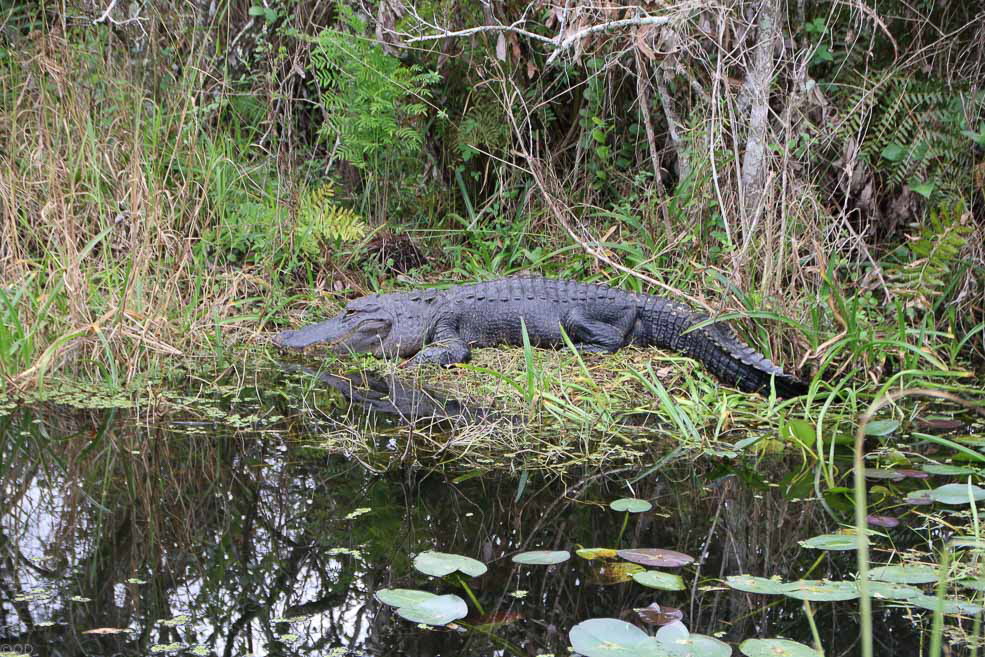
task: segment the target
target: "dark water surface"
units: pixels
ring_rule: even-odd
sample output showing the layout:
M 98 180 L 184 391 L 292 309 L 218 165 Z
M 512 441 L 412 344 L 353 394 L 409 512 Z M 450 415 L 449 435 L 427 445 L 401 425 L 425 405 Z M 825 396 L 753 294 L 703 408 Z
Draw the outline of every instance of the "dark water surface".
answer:
M 569 655 L 568 630 L 581 620 L 606 616 L 623 619 L 652 631 L 633 610 L 656 602 L 682 611 L 686 626 L 735 645 L 747 637 L 785 637 L 812 643 L 801 602 L 748 594 L 725 588 L 721 580 L 729 574 L 851 579 L 855 553 L 807 550 L 798 541 L 837 528 L 818 502 L 812 500 L 814 476 L 797 454 L 757 462 L 682 453 L 631 486 L 625 483 L 647 468 L 616 462 L 561 471 L 494 468 L 487 473 L 441 448 L 464 434 L 463 426 L 492 422 L 487 412 L 432 395 L 412 401 L 386 380 L 322 378 L 291 372 L 261 391 L 242 382 L 188 384 L 180 393 L 150 393 L 145 408 L 107 398 L 89 409 L 51 400 L 8 411 L 1 418 L 0 651 L 35 655 Z M 420 574 L 411 566 L 414 555 L 429 548 L 479 559 L 490 566 L 486 575 L 468 581 L 487 615 L 481 619 L 470 602 L 469 628 L 421 628 L 374 599 L 374 592 L 388 586 L 464 595 L 458 585 Z M 632 582 L 609 583 L 599 563 L 577 557 L 556 566 L 517 566 L 509 558 L 523 549 L 573 550 L 581 547 L 660 547 L 693 555 L 698 561 L 679 570 L 688 589 L 665 593 Z M 923 614 L 876 603 L 877 655 L 919 655 Z M 858 653 L 857 602 L 813 603 L 813 610 L 828 656 Z M 650 500 L 654 510 L 632 517 L 618 546 L 624 515 L 608 509 L 608 502 L 628 495 Z M 400 418 L 468 415 L 409 431 Z M 376 447 L 368 454 L 337 448 L 349 433 Z M 439 446 L 426 456 L 414 452 L 407 443 L 426 435 Z M 167 413 L 150 412 L 153 395 L 169 397 Z M 655 445 L 643 460 L 658 464 L 670 449 Z M 318 444 L 322 434 L 332 433 L 332 450 Z

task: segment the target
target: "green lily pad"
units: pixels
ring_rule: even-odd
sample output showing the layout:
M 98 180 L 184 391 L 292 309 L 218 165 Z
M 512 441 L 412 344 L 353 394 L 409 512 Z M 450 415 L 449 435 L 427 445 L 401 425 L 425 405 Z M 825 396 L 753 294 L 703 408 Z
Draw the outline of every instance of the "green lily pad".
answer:
M 595 570 L 595 581 L 600 584 L 604 585 L 613 584 L 631 581 L 634 575 L 638 573 L 645 572 L 645 568 L 639 564 L 624 562 L 606 562 Z
M 933 567 L 920 565 L 895 565 L 891 566 L 883 566 L 874 568 L 869 571 L 869 579 L 900 584 L 922 584 L 936 582 L 938 578 L 937 570 Z
M 766 578 L 749 575 L 738 575 L 726 577 L 726 584 L 731 588 L 745 592 L 766 595 L 783 595 L 786 591 L 784 587 L 788 584 L 778 579 Z
M 680 576 L 664 572 L 648 570 L 648 571 L 633 574 L 633 580 L 642 585 L 656 589 L 669 591 L 684 590 L 685 586 L 683 580 Z
M 717 639 L 706 635 L 691 633 L 685 637 L 675 638 L 668 637 L 664 639 L 658 632 L 657 640 L 667 651 L 672 657 L 731 657 L 733 648 Z
M 400 607 L 420 603 L 433 598 L 438 597 L 434 594 L 426 591 L 407 589 L 381 589 L 376 592 L 376 598 L 384 604 L 395 607 Z
M 897 430 L 900 425 L 899 421 L 890 419 L 872 421 L 866 424 L 864 431 L 865 435 L 879 437 L 888 435 Z
M 913 505 L 924 505 L 933 504 L 934 500 L 931 496 L 931 491 L 927 490 L 916 490 L 908 493 L 904 498 L 905 503 Z
M 976 473 L 974 469 L 964 466 L 945 464 L 924 464 L 920 469 L 929 474 L 949 476 L 954 475 L 967 475 Z
M 941 503 L 954 505 L 963 504 L 969 504 L 971 499 L 978 501 L 985 499 L 985 489 L 973 484 L 958 483 L 944 485 L 930 491 L 930 497 L 934 500 Z
M 486 565 L 479 561 L 465 556 L 433 551 L 427 551 L 417 555 L 413 562 L 415 568 L 425 574 L 440 577 L 459 571 L 473 577 L 482 576 L 487 570 Z
M 800 580 L 787 584 L 784 588 L 784 595 L 800 600 L 819 601 L 841 601 L 859 598 L 858 588 L 854 582 L 846 581 Z
M 667 657 L 668 653 L 656 640 L 634 625 L 617 619 L 607 618 L 600 618 L 583 621 L 574 626 L 569 633 L 569 639 L 575 651 L 587 657 Z
M 571 556 L 568 551 L 552 551 L 543 550 L 539 551 L 530 551 L 517 554 L 512 557 L 512 562 L 527 565 L 554 565 L 568 560 Z
M 435 596 L 430 599 L 397 608 L 397 614 L 412 622 L 438 626 L 446 625 L 455 620 L 465 617 L 468 613 L 468 609 L 464 600 L 457 595 L 447 594 L 448 595 Z
M 946 614 L 955 614 L 974 615 L 980 613 L 983 609 L 981 606 L 970 601 L 962 599 L 952 598 L 938 599 L 936 596 L 923 594 L 906 600 L 907 603 L 932 611 L 940 611 Z
M 870 468 L 865 468 L 864 474 L 867 479 L 880 480 L 887 480 L 898 481 L 903 479 L 904 475 L 892 469 Z
M 923 595 L 923 591 L 912 586 L 904 584 L 874 580 L 870 580 L 868 587 L 870 595 L 874 598 L 879 599 L 904 600 Z
M 845 534 L 824 534 L 800 541 L 800 545 L 806 548 L 828 550 L 853 550 L 857 549 L 858 545 L 857 535 Z
M 620 512 L 639 513 L 649 511 L 652 507 L 651 503 L 637 498 L 620 498 L 610 503 L 609 506 L 612 510 Z
M 617 553 L 620 558 L 649 567 L 657 567 L 674 568 L 683 566 L 693 562 L 695 558 L 682 553 L 670 550 L 654 548 L 619 549 Z
M 815 650 L 803 644 L 794 641 L 782 639 L 748 639 L 739 644 L 739 650 L 748 657 L 821 657 Z

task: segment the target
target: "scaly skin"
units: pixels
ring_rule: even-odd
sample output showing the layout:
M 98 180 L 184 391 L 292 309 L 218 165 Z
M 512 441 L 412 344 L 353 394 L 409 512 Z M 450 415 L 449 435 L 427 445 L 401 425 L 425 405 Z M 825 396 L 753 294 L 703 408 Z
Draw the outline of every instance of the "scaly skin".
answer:
M 562 329 L 581 351 L 612 352 L 627 345 L 667 347 L 701 361 L 718 379 L 743 391 L 768 393 L 772 382 L 779 396 L 790 397 L 806 393 L 807 384 L 789 375 L 740 340 L 728 326 L 719 322 L 688 332 L 689 328 L 708 318 L 683 305 L 652 295 L 639 295 L 608 286 L 542 278 L 509 278 L 488 282 L 412 292 L 367 296 L 350 302 L 341 314 L 327 321 L 278 335 L 274 342 L 282 347 L 301 348 L 320 343 L 340 353 L 363 352 L 381 356 L 413 357 L 413 363 L 448 365 L 469 360 L 471 349 L 503 344 L 522 345 L 521 318 L 532 345 L 539 347 L 563 346 Z

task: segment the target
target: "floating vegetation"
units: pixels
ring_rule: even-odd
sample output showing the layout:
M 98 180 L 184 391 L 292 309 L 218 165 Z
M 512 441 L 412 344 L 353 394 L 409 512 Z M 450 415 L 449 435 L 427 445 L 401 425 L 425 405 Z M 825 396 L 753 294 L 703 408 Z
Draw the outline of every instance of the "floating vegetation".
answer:
M 182 614 L 168 619 L 159 620 L 158 623 L 167 627 L 176 627 L 188 624 L 193 620 L 189 615 Z
M 463 573 L 472 577 L 482 576 L 487 570 L 486 565 L 477 560 L 464 556 L 434 551 L 428 551 L 420 554 L 415 558 L 413 564 L 416 569 L 425 574 L 440 577 L 457 572 Z
M 345 520 L 352 520 L 373 510 L 369 507 L 361 507 L 354 510 L 345 516 Z
M 155 644 L 151 646 L 151 652 L 156 654 L 181 651 L 184 647 L 183 644 L 175 642 L 176 643 L 160 644 Z
M 542 550 L 538 551 L 530 551 L 517 554 L 511 558 L 514 563 L 529 565 L 554 565 L 568 560 L 571 556 L 570 552 L 566 551 L 553 551 Z

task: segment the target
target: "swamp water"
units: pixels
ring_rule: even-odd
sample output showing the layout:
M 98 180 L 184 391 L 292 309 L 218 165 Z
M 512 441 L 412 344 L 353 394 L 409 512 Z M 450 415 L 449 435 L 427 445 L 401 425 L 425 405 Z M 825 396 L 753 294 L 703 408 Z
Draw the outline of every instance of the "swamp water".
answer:
M 811 604 L 767 589 L 776 585 L 736 575 L 854 582 L 855 552 L 806 548 L 799 541 L 838 530 L 836 497 L 818 499 L 814 466 L 793 450 L 770 456 L 725 449 L 681 450 L 660 426 L 637 417 L 614 439 L 554 432 L 387 377 L 325 374 L 287 365 L 280 370 L 206 380 L 195 377 L 148 389 L 139 401 L 65 390 L 25 405 L 0 406 L 0 653 L 60 655 L 569 655 L 571 628 L 589 619 L 615 617 L 653 634 L 680 618 L 691 632 L 714 636 L 735 650 L 744 639 L 783 637 L 811 645 L 813 619 L 826 655 L 859 654 L 859 601 L 822 583 L 806 584 Z M 875 650 L 878 655 L 926 655 L 932 613 L 914 604 L 874 600 Z M 872 556 L 880 564 L 902 553 L 928 554 L 942 527 L 906 506 L 904 525 L 880 530 L 886 541 Z M 459 596 L 468 615 L 446 626 L 420 624 L 415 604 L 393 588 Z M 447 565 L 429 551 L 470 557 L 485 564 L 481 576 L 458 572 L 439 578 L 422 573 Z M 570 558 L 550 565 L 514 563 L 513 555 L 540 550 L 570 552 Z M 973 608 L 951 610 L 944 639 L 971 633 Z M 613 510 L 609 504 L 620 498 L 645 499 L 651 508 L 638 514 Z M 624 657 L 665 653 L 619 647 L 617 640 L 598 653 Z M 576 551 L 583 548 L 648 548 L 620 556 Z M 634 572 L 659 571 L 655 589 L 633 581 Z M 530 560 L 556 562 L 564 556 L 537 554 Z M 695 655 L 723 654 L 718 647 L 692 650 Z M 908 588 L 934 593 L 927 583 Z M 915 478 L 909 488 L 928 488 Z

